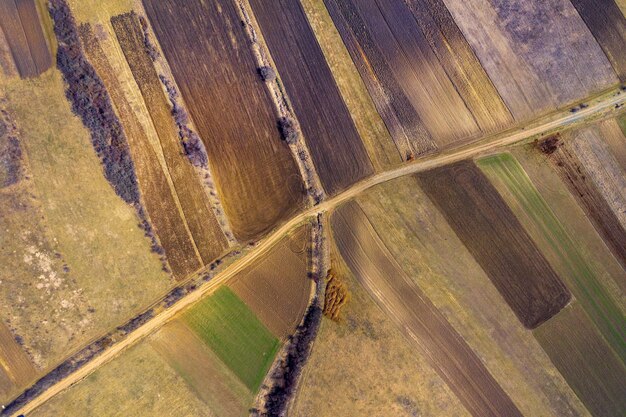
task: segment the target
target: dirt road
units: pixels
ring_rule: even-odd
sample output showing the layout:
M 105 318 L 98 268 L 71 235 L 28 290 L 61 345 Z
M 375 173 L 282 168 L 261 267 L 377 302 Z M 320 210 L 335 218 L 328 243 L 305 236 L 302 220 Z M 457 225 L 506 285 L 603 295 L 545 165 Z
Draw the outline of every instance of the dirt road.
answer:
M 124 339 L 110 347 L 83 367 L 57 383 L 32 400 L 20 410 L 15 412 L 12 416 L 29 413 L 49 399 L 84 378 L 131 346 L 156 331 L 178 314 L 208 294 L 214 291 L 263 255 L 295 226 L 310 217 L 315 216 L 319 213 L 329 211 L 369 188 L 381 183 L 403 176 L 419 172 L 494 151 L 517 142 L 576 123 L 586 122 L 626 102 L 626 93 L 616 90 L 588 102 L 588 107 L 573 113 L 566 110 L 541 119 L 526 127 L 491 136 L 467 146 L 432 156 L 421 158 L 397 168 L 380 173 L 355 184 L 345 191 L 294 217 L 263 239 L 245 256 L 234 262 L 196 291 L 190 293 L 169 309 L 162 312 L 131 333 Z

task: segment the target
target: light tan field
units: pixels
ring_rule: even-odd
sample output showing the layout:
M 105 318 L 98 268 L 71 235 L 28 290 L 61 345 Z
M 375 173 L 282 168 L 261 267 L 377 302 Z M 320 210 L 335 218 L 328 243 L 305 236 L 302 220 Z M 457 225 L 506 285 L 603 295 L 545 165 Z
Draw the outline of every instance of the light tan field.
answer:
M 520 0 L 505 2 L 497 2 L 490 0 L 443 0 L 470 44 L 516 120 L 523 121 L 580 99 L 615 84 L 618 80 L 602 50 L 570 2 L 566 0 L 527 2 Z
M 19 344 L 16 341 L 10 330 L 2 323 L 0 323 L 0 401 L 2 401 L 33 381 L 37 374 L 35 367 Z
M 2 255 L 0 297 L 1 314 L 11 329 L 24 340 L 24 345 L 37 366 L 44 369 L 55 364 L 88 341 L 136 314 L 171 287 L 170 277 L 162 271 L 158 256 L 150 251 L 150 242 L 139 227 L 135 210 L 120 199 L 106 180 L 85 128 L 72 113 L 64 94 L 61 77 L 57 70 L 52 70 L 33 81 L 0 80 L 0 89 L 5 92 L 19 128 L 32 182 L 22 194 L 7 199 L 0 218 L 8 240 L 1 246 L 7 255 Z
M 322 0 L 302 0 L 301 3 L 341 93 L 376 171 L 380 171 L 400 163 L 401 158 L 382 119 L 376 110 L 364 84 Z
M 238 417 L 246 415 L 253 400 L 253 395 L 248 389 L 192 331 L 179 319 L 165 326 L 148 342 L 183 379 L 184 379 L 195 394 L 210 407 L 217 417 Z
M 598 123 L 597 126 L 599 130 L 599 133 L 603 141 L 609 148 L 611 153 L 621 168 L 626 174 L 626 137 L 624 132 L 621 128 L 617 119 L 608 119 Z
M 508 394 L 524 415 L 586 415 L 585 410 L 562 378 L 558 374 L 530 332 L 523 327 L 486 275 L 447 223 L 444 217 L 434 206 L 412 178 L 404 178 L 373 188 L 357 199 L 384 243 L 400 266 L 432 302 L 480 358 L 484 365 Z
M 282 240 L 261 260 L 251 267 L 241 273 L 230 282 L 229 286 L 244 302 L 276 337 L 281 338 L 291 335 L 301 320 L 308 304 L 313 282 L 307 275 L 308 267 L 308 253 L 310 237 L 310 229 L 309 225 L 304 225 Z
M 141 343 L 93 373 L 80 383 L 71 387 L 33 411 L 29 416 L 36 417 L 65 416 L 85 417 L 89 416 L 110 417 L 142 416 L 181 417 L 215 416 L 195 394 L 184 380 L 160 355 L 150 343 Z
M 464 417 L 470 415 L 445 383 L 428 363 L 426 358 L 415 350 L 390 319 L 374 302 L 356 280 L 344 262 L 336 247 L 333 243 L 331 249 L 331 265 L 333 272 L 347 284 L 351 295 L 350 301 L 342 309 L 342 320 L 338 322 L 323 318 L 312 352 L 303 374 L 290 416 L 299 417 L 376 416 L 391 415 L 395 416 L 450 417 Z

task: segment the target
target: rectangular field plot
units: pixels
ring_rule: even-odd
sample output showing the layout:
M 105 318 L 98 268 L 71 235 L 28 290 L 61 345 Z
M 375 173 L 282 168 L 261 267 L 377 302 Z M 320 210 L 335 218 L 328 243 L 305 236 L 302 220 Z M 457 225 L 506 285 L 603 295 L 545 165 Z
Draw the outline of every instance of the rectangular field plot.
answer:
M 251 391 L 256 392 L 270 366 L 279 347 L 279 342 L 244 303 L 228 287 L 221 287 L 212 295 L 200 302 L 190 310 L 184 314 L 183 320 L 243 382 Z
M 202 340 L 181 321 L 177 320 L 168 324 L 150 339 L 149 343 L 181 377 L 185 380 L 200 399 L 206 403 L 216 416 L 231 417 L 240 417 L 246 415 L 253 400 L 253 395 L 249 390 L 227 366 L 204 344 Z
M 595 227 L 622 266 L 626 270 L 626 231 L 624 224 L 626 217 L 626 213 L 614 210 L 617 204 L 623 207 L 625 203 L 622 196 L 616 201 L 609 195 L 617 193 L 625 193 L 623 189 L 615 188 L 615 184 L 607 183 L 598 185 L 596 178 L 604 172 L 608 174 L 607 178 L 612 178 L 622 184 L 624 180 L 624 173 L 619 167 L 615 167 L 616 163 L 614 159 L 610 158 L 602 162 L 591 153 L 583 152 L 590 144 L 585 141 L 592 140 L 596 143 L 596 148 L 601 149 L 602 145 L 592 128 L 587 128 L 581 131 L 568 132 L 564 140 L 560 141 L 554 149 L 545 149 L 548 153 L 548 158 L 553 164 L 554 168 L 580 204 Z M 587 168 L 588 164 L 592 167 L 599 167 L 597 172 L 593 172 Z
M 250 2 L 282 81 L 293 106 L 323 185 L 328 194 L 335 194 L 373 172 L 371 162 L 320 48 L 299 1 L 289 0 L 251 0 Z
M 469 0 L 465 1 L 443 0 L 508 107 L 517 121 L 526 120 L 585 97 L 593 93 L 609 87 L 618 81 L 606 57 L 569 0 L 532 1 L 520 0 L 503 1 L 497 0 Z
M 303 226 L 284 238 L 272 248 L 268 254 L 232 279 L 228 285 L 276 337 L 283 338 L 291 335 L 302 319 L 309 301 L 313 281 L 307 276 L 308 266 L 308 251 L 311 231 L 309 227 Z
M 177 279 L 182 279 L 199 269 L 202 265 L 192 237 L 188 231 L 185 219 L 180 212 L 177 203 L 177 197 L 172 190 L 154 149 L 149 141 L 147 134 L 125 96 L 119 81 L 107 58 L 90 26 L 85 24 L 80 27 L 81 38 L 87 56 L 106 86 L 112 102 L 118 113 L 128 141 L 143 202 L 153 228 L 157 235 L 173 272 Z
M 603 273 L 595 268 L 581 252 L 575 242 L 568 234 L 517 161 L 511 154 L 502 154 L 479 160 L 478 165 L 487 175 L 506 200 L 510 201 L 511 207 L 521 221 L 536 229 L 541 240 L 538 244 L 548 259 L 552 253 L 556 262 L 553 266 L 562 268 L 562 277 L 576 298 L 617 354 L 626 362 L 626 347 L 623 340 L 626 335 L 626 319 L 614 300 L 598 279 L 598 274 Z
M 489 181 L 471 161 L 464 161 L 416 175 L 418 182 L 427 195 L 442 212 L 455 232 L 487 274 L 522 323 L 529 328 L 533 328 L 556 314 L 570 300 L 570 294 L 561 281 Z
M 626 18 L 620 10 L 615 0 L 572 0 L 572 3 L 598 42 L 622 82 L 626 82 Z
M 65 416 L 139 416 L 184 417 L 212 416 L 211 411 L 197 395 L 187 381 L 162 356 L 150 343 L 144 342 L 132 347 L 116 358 L 100 367 L 91 375 L 47 401 L 28 415 L 34 417 Z
M 20 345 L 16 341 L 13 335 L 4 323 L 0 323 L 0 402 L 8 398 L 18 390 L 33 382 L 38 372 L 26 353 Z
M 399 150 L 403 153 L 419 155 L 462 142 L 478 135 L 481 131 L 473 115 L 444 69 L 417 21 L 402 0 L 381 1 L 377 0 L 354 1 L 325 0 L 325 3 L 369 91 Z M 446 66 L 458 65 L 447 55 L 442 55 L 447 61 Z M 480 91 L 484 86 L 474 86 Z
M 42 29 L 35 0 L 2 0 L 0 4 L 0 27 L 7 41 L 16 67 L 22 78 L 38 76 L 52 65 L 52 61 L 48 45 Z
M 522 416 L 520 411 L 485 367 L 479 358 L 420 289 L 400 268 L 374 230 L 357 202 L 349 202 L 342 206 L 331 218 L 333 233 L 340 253 L 360 284 L 365 288 L 376 302 L 396 323 L 410 342 L 414 343 L 429 360 L 431 364 L 471 414 L 483 416 Z
M 553 318 L 536 329 L 533 332 L 552 361 L 593 416 L 622 416 L 626 414 L 626 369 L 624 365 L 606 343 L 578 303 L 574 302 L 563 310 Z
M 286 144 L 281 141 L 270 97 L 258 75 L 252 53 L 233 2 L 226 0 L 193 0 L 182 2 L 171 0 L 143 0 L 144 6 L 193 120 L 208 152 L 209 162 L 224 208 L 236 237 L 245 240 L 256 238 L 290 216 L 304 204 L 303 186 L 297 167 Z
M 195 244 L 204 263 L 208 264 L 219 256 L 226 246 L 226 240 L 212 210 L 210 201 L 197 173 L 184 153 L 161 82 L 150 58 L 145 49 L 143 32 L 136 14 L 129 13 L 111 18 L 111 22 L 120 45 L 149 112 L 163 152 L 166 165 L 172 180 L 174 191 Z

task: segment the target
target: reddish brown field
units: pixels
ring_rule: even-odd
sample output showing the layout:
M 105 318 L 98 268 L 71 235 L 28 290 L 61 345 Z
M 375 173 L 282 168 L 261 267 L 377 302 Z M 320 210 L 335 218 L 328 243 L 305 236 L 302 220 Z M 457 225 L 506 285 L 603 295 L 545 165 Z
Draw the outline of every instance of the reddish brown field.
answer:
M 423 173 L 416 176 L 421 187 L 446 218 L 457 235 L 484 270 L 498 290 L 522 323 L 528 328 L 534 328 L 554 315 L 564 307 L 571 297 L 569 292 L 495 189 L 472 161 L 463 161 L 454 164 Z
M 86 24 L 81 27 L 81 38 L 88 57 L 106 86 L 112 102 L 116 109 L 121 121 L 127 137 L 141 193 L 142 199 L 154 230 L 158 237 L 173 273 L 178 279 L 182 279 L 202 266 L 201 262 L 197 255 L 193 240 L 186 228 L 185 221 L 181 216 L 174 196 L 154 150 L 151 145 L 144 129 L 123 93 L 119 81 L 90 26 Z
M 21 77 L 33 77 L 39 75 L 51 66 L 52 62 L 48 45 L 43 32 L 34 0 L 5 0 L 0 3 L 0 24 L 9 45 L 17 69 Z
M 327 63 L 300 3 L 292 0 L 276 0 L 272 1 L 252 0 L 250 2 L 265 39 L 302 129 L 306 141 L 324 188 L 330 194 L 335 194 L 373 172 L 372 165 Z
M 308 265 L 308 252 L 310 236 L 310 227 L 302 226 L 290 235 L 282 239 L 264 258 L 254 265 L 236 276 L 229 284 L 232 290 L 240 297 L 271 332 L 278 338 L 289 336 L 300 322 L 308 304 L 312 281 L 307 275 Z
M 626 369 L 623 364 L 611 349 L 577 302 L 573 302 L 553 318 L 533 331 L 534 334 L 556 367 L 588 409 L 595 416 L 626 416 Z
M 478 357 L 419 288 L 403 271 L 393 258 L 378 236 L 364 213 L 356 202 L 349 202 L 332 215 L 331 222 L 336 243 L 346 263 L 357 279 L 381 308 L 386 311 L 403 332 L 405 336 L 423 352 L 433 367 L 472 415 L 479 416 L 522 416 L 519 410 L 485 367 Z
M 442 42 L 442 35 L 430 32 L 428 37 L 424 36 L 423 30 L 403 0 L 382 1 L 378 0 L 356 1 L 325 0 L 327 7 L 379 111 L 399 149 L 405 147 L 404 143 L 408 142 L 413 155 L 419 155 L 466 141 L 479 135 L 480 129 L 474 117 L 440 62 L 429 41 Z M 448 70 L 457 65 L 449 58 L 446 63 Z M 440 50 L 439 55 L 445 59 L 451 57 Z M 480 91 L 483 86 L 474 86 Z M 464 83 L 466 93 L 468 84 Z
M 282 142 L 269 95 L 258 75 L 252 53 L 233 2 L 224 0 L 190 0 L 183 3 L 173 0 L 143 0 L 145 8 L 179 88 L 209 155 L 209 161 L 224 208 L 236 237 L 242 240 L 255 239 L 298 210 L 305 203 L 302 184 L 297 167 L 286 144 Z
M 565 141 L 560 145 L 548 157 L 553 163 L 556 170 L 572 193 L 576 198 L 595 227 L 624 269 L 626 269 L 626 233 L 617 216 L 594 184 L 585 166 Z
M 626 82 L 626 18 L 623 14 L 614 0 L 572 0 L 572 3 L 600 45 L 615 71 L 622 82 Z
M 143 97 L 160 142 L 168 170 L 171 176 L 174 188 L 193 239 L 204 263 L 208 264 L 218 257 L 226 248 L 227 243 L 213 212 L 207 195 L 194 168 L 183 152 L 174 121 L 171 115 L 171 109 L 164 94 L 161 82 L 143 43 L 143 32 L 137 16 L 129 13 L 111 18 L 111 22 L 120 45 Z

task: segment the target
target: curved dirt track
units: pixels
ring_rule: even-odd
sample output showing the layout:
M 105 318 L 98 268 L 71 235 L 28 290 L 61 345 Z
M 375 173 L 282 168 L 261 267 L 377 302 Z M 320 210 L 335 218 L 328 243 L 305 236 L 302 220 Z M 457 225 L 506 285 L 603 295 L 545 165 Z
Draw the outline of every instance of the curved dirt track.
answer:
M 176 315 L 219 287 L 255 261 L 277 243 L 294 227 L 308 218 L 333 209 L 367 189 L 384 182 L 403 176 L 424 171 L 489 152 L 562 127 L 592 119 L 610 109 L 626 103 L 626 93 L 614 91 L 588 103 L 588 107 L 572 114 L 566 110 L 538 121 L 528 128 L 523 128 L 492 136 L 458 149 L 419 159 L 403 166 L 380 173 L 355 184 L 343 192 L 307 210 L 292 218 L 259 242 L 248 254 L 234 262 L 196 291 L 190 293 L 170 308 L 159 314 L 131 333 L 124 339 L 109 348 L 84 366 L 51 387 L 11 416 L 17 416 L 31 412 L 40 405 L 60 392 L 81 380 L 128 348 L 160 328 Z

